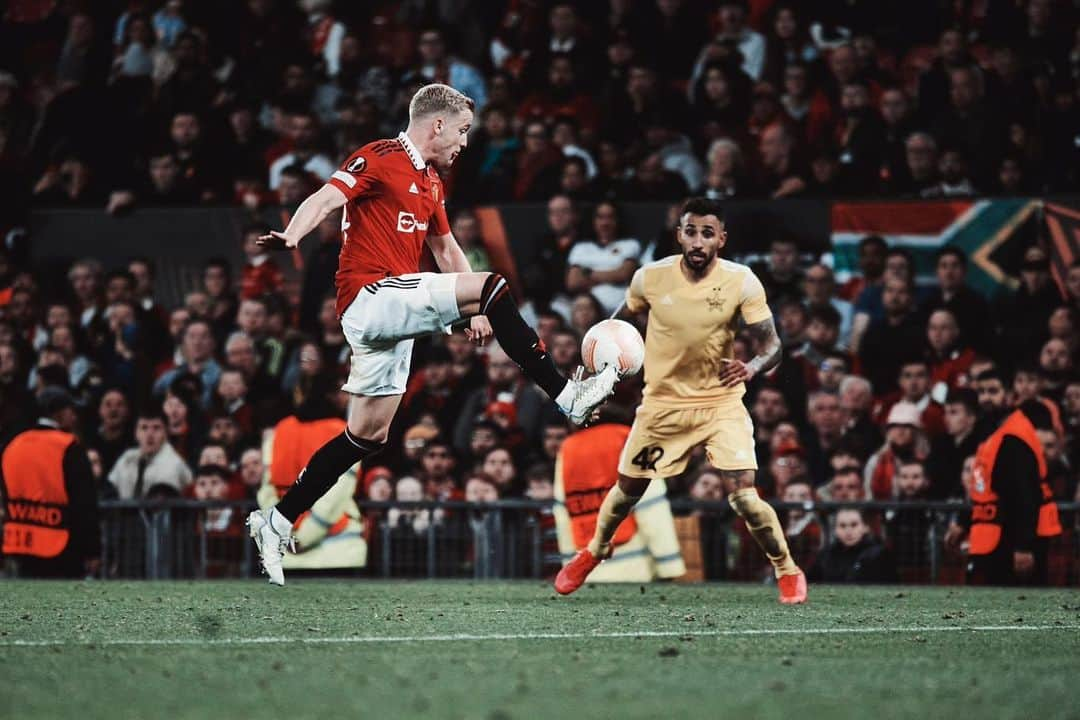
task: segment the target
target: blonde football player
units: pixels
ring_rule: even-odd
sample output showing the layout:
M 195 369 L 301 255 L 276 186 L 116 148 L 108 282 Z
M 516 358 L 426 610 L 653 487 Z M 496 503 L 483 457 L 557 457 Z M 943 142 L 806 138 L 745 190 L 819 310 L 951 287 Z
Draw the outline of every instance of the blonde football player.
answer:
M 683 253 L 645 265 L 636 272 L 627 291 L 626 308 L 633 313 L 648 312 L 644 397 L 619 460 L 619 480 L 601 504 L 594 537 L 560 572 L 554 586 L 560 594 L 570 594 L 583 584 L 591 571 L 610 555 L 614 531 L 644 493 L 652 478 L 668 478 L 683 472 L 693 446 L 704 443 L 709 462 L 719 470 L 725 482 L 729 503 L 746 524 L 774 567 L 782 604 L 805 603 L 807 592 L 805 576 L 792 559 L 778 517 L 771 506 L 760 499 L 754 486 L 756 463 L 752 422 L 741 400 L 747 381 L 779 364 L 781 346 L 761 283 L 748 267 L 718 257 L 726 241 L 722 208 L 718 202 L 696 197 L 684 205 L 676 234 Z M 733 342 L 741 318 L 759 353 L 745 364 L 733 357 Z

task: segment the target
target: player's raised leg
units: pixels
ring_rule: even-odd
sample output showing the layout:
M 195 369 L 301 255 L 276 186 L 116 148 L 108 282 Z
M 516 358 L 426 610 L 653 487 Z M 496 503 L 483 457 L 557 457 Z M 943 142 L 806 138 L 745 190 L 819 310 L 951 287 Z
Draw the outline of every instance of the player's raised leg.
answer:
M 458 273 L 455 289 L 459 311 L 463 317 L 483 316 L 489 322 L 495 337 L 509 357 L 554 400 L 562 411 L 578 424 L 584 423 L 590 415 L 612 392 L 618 377 L 616 369 L 610 366 L 594 377 L 568 379 L 560 373 L 534 329 L 529 326 L 520 315 L 506 280 L 501 274 L 486 272 Z
M 391 421 L 401 401 L 401 394 L 376 396 L 354 395 L 350 403 L 348 422 L 343 432 L 326 443 L 313 454 L 307 465 L 293 485 L 276 506 L 266 511 L 253 511 L 248 518 L 249 531 L 258 548 L 262 565 L 272 584 L 284 585 L 282 561 L 285 550 L 291 543 L 292 526 L 300 515 L 312 507 L 317 500 L 329 490 L 346 471 L 383 447 Z
M 611 543 L 617 529 L 647 490 L 650 480 L 646 478 L 633 478 L 620 474 L 618 482 L 609 490 L 599 509 L 593 537 L 585 548 L 578 552 L 570 562 L 562 568 L 558 574 L 554 585 L 557 592 L 564 595 L 572 593 L 580 587 L 595 568 L 612 554 Z
M 786 604 L 800 604 L 805 602 L 807 597 L 807 586 L 805 576 L 795 563 L 790 553 L 782 527 L 773 506 L 761 499 L 754 484 L 755 471 L 748 469 L 738 470 L 721 470 L 730 507 L 744 520 L 749 531 L 766 555 L 773 566 L 779 588 L 779 602 Z

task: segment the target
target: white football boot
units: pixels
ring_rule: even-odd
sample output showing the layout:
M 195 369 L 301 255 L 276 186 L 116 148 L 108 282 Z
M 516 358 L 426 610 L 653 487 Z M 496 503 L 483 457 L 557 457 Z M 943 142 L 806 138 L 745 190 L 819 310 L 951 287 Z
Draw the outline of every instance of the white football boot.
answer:
M 282 562 L 284 553 L 288 550 L 295 551 L 295 541 L 291 534 L 282 535 L 276 531 L 270 519 L 273 508 L 265 512 L 258 510 L 252 511 L 249 515 L 246 522 L 250 535 L 254 540 L 258 549 L 263 570 L 267 575 L 269 583 L 280 586 L 285 584 Z
M 598 374 L 583 379 L 584 368 L 579 367 L 574 376 L 569 382 L 573 384 L 573 395 L 568 407 L 559 406 L 563 413 L 569 417 L 571 421 L 578 425 L 583 425 L 589 420 L 593 412 L 609 397 L 613 394 L 615 385 L 619 379 L 618 371 L 613 365 L 609 365 Z

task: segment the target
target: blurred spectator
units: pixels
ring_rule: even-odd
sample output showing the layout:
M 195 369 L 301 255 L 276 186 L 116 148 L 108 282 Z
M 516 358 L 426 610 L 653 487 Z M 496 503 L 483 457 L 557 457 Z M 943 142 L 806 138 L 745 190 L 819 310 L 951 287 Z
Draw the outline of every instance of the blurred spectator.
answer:
M 420 479 L 423 483 L 425 496 L 430 499 L 435 499 L 440 501 L 461 499 L 461 492 L 455 472 L 456 468 L 456 459 L 451 445 L 437 435 L 425 443 L 421 452 Z
M 901 463 L 911 460 L 922 460 L 928 452 L 927 444 L 922 432 L 919 408 L 911 403 L 902 401 L 893 405 L 888 414 L 885 425 L 885 444 L 870 457 L 864 470 L 866 492 L 869 497 L 882 500 L 891 499 L 894 495 L 895 477 Z
M 492 269 L 491 261 L 487 251 L 481 231 L 480 223 L 475 213 L 470 210 L 460 210 L 453 215 L 451 229 L 456 240 L 470 262 L 470 266 L 474 272 L 484 272 Z
M 816 559 L 824 544 L 824 529 L 816 514 L 804 508 L 787 509 L 784 524 L 784 532 L 793 557 L 800 567 L 810 568 L 816 563 Z M 807 505 L 813 502 L 814 498 L 813 488 L 805 477 L 796 477 L 790 481 L 780 499 L 786 503 L 800 503 Z
M 681 175 L 665 168 L 662 155 L 658 152 L 651 152 L 644 155 L 637 165 L 634 174 L 626 180 L 617 194 L 621 200 L 644 202 L 649 201 L 673 202 L 685 198 L 689 191 L 685 181 Z
M 799 267 L 799 253 L 797 240 L 791 235 L 778 234 L 770 240 L 769 251 L 765 265 L 753 268 L 765 288 L 767 297 L 772 307 L 777 308 L 785 300 L 801 301 L 803 297 L 803 274 Z
M 278 157 L 269 167 L 269 189 L 278 191 L 282 181 L 282 172 L 288 167 L 299 167 L 320 180 L 327 180 L 337 168 L 331 159 L 319 151 L 319 123 L 315 114 L 310 112 L 300 112 L 292 114 L 288 120 L 291 145 L 291 150 Z
M 838 351 L 837 345 L 840 329 L 840 315 L 830 304 L 813 308 L 807 313 L 808 321 L 805 334 L 806 342 L 797 348 L 790 354 L 790 358 L 798 364 L 802 371 L 804 382 L 804 387 L 811 390 L 818 389 L 818 371 L 829 355 Z
M 760 184 L 765 193 L 772 198 L 778 198 L 798 194 L 806 187 L 806 172 L 799 163 L 795 155 L 795 141 L 790 132 L 781 124 L 775 123 L 762 130 L 759 143 L 759 160 L 762 170 Z
M 888 583 L 897 581 L 896 569 L 892 555 L 879 540 L 872 535 L 861 510 L 854 509 L 842 509 L 835 512 L 834 539 L 819 555 L 815 564 L 808 573 L 808 579 L 812 582 L 843 583 Z
M 945 309 L 950 311 L 959 327 L 961 335 L 960 341 L 982 350 L 985 346 L 985 330 L 988 305 L 984 297 L 966 284 L 967 256 L 961 248 L 947 246 L 938 251 L 936 261 L 935 270 L 937 285 L 921 303 L 921 310 L 928 318 L 934 310 Z
M 968 387 L 950 391 L 944 406 L 944 421 L 946 433 L 931 440 L 931 448 L 925 464 L 930 483 L 929 492 L 932 497 L 940 499 L 963 498 L 964 490 L 960 483 L 961 472 L 964 460 L 974 454 L 981 439 L 975 432 L 978 413 L 978 395 Z
M 885 513 L 885 529 L 888 547 L 895 559 L 901 582 L 927 582 L 930 578 L 930 527 L 934 520 L 932 511 L 921 509 L 902 507 Z M 923 464 L 916 460 L 908 460 L 899 465 L 894 486 L 895 499 L 901 503 L 924 502 L 928 499 L 929 484 Z
M 98 452 L 100 461 L 106 470 L 111 469 L 119 457 L 131 444 L 134 438 L 132 434 L 130 405 L 126 394 L 119 388 L 108 388 L 102 394 L 97 409 L 97 422 L 87 434 L 87 444 Z
M 743 59 L 742 70 L 754 80 L 761 79 L 764 69 L 766 54 L 765 37 L 746 26 L 746 9 L 743 3 L 725 0 L 720 6 L 718 16 L 720 26 L 717 40 L 721 42 L 730 42 L 737 48 Z
M 636 239 L 622 236 L 617 206 L 609 202 L 601 202 L 594 208 L 592 225 L 595 236 L 594 240 L 580 240 L 571 248 L 567 261 L 566 288 L 571 293 L 589 292 L 600 302 L 605 315 L 610 315 L 622 301 L 631 278 L 638 266 L 637 259 L 641 252 L 641 243 Z
M 938 169 L 939 165 L 937 141 L 930 135 L 923 132 L 914 132 L 905 139 L 905 158 L 906 172 L 891 185 L 892 192 L 907 196 L 921 196 L 935 186 L 938 181 Z
M 536 201 L 550 196 L 557 187 L 562 163 L 562 155 L 551 143 L 549 131 L 546 125 L 541 121 L 528 121 L 523 128 L 523 148 L 517 155 L 517 165 L 513 199 L 520 201 Z
M 1061 398 L 1066 382 L 1073 370 L 1073 356 L 1066 342 L 1060 338 L 1051 338 L 1043 345 L 1039 355 L 1039 369 L 1043 381 L 1041 390 L 1043 395 L 1057 401 Z
M 565 293 L 565 283 L 567 260 L 579 237 L 579 218 L 577 205 L 570 197 L 557 193 L 547 202 L 547 229 L 533 242 L 537 254 L 524 270 L 525 293 L 540 306 L 550 305 L 555 298 Z
M 418 42 L 418 51 L 420 62 L 417 73 L 429 82 L 438 82 L 447 84 L 462 92 L 474 100 L 477 109 L 482 111 L 487 99 L 486 85 L 483 77 L 477 69 L 457 57 L 448 54 L 444 32 L 437 28 L 428 28 L 421 32 Z
M 915 406 L 920 412 L 920 427 L 932 438 L 945 432 L 943 406 L 931 397 L 931 379 L 929 363 L 921 356 L 903 358 L 900 363 L 897 383 L 899 391 L 883 399 L 880 417 L 887 417 L 894 402 L 905 402 Z
M 527 96 L 522 102 L 517 111 L 517 119 L 523 122 L 534 119 L 542 121 L 545 125 L 552 126 L 557 119 L 570 118 L 580 127 L 586 138 L 591 138 L 599 123 L 599 111 L 592 98 L 582 88 L 576 77 L 572 58 L 569 54 L 553 53 L 548 62 L 546 87 Z
M 246 260 L 241 272 L 240 295 L 241 300 L 254 299 L 266 294 L 280 291 L 284 282 L 284 277 L 277 263 L 257 241 L 264 229 L 259 226 L 248 226 L 243 232 L 242 249 Z
M 867 499 L 861 468 L 856 464 L 849 464 L 838 467 L 833 470 L 827 486 L 816 488 L 821 499 L 836 502 L 859 502 Z
M 524 144 L 514 134 L 511 122 L 511 113 L 508 108 L 498 104 L 490 103 L 478 115 L 478 127 L 470 141 L 471 149 L 459 162 L 458 172 L 464 181 L 455 188 L 455 198 L 462 201 L 476 200 L 495 201 L 508 201 L 514 197 L 515 173 L 518 166 L 518 156 Z
M 880 321 L 871 323 L 860 345 L 859 356 L 867 377 L 871 382 L 877 395 L 881 396 L 897 389 L 897 379 L 901 359 L 914 349 L 922 347 L 924 331 L 914 307 L 914 290 L 910 280 L 888 275 L 883 284 L 882 299 L 884 318 Z
M 488 406 L 495 401 L 511 403 L 515 407 L 525 438 L 536 438 L 542 409 L 545 401 L 534 387 L 524 379 L 520 369 L 498 345 L 494 344 L 488 349 L 487 381 L 489 385 L 474 390 L 464 401 L 454 429 L 454 447 L 463 454 L 468 446 L 472 425 Z
M 840 410 L 840 404 L 836 396 L 820 391 L 810 393 L 807 402 L 807 414 L 810 426 L 803 437 L 803 446 L 806 450 L 806 456 L 809 473 L 815 485 L 822 485 L 826 480 L 826 459 L 828 454 L 837 447 L 843 432 L 843 420 Z
M 930 313 L 927 325 L 927 357 L 930 364 L 932 381 L 934 385 L 932 392 L 935 398 L 940 398 L 950 389 L 966 385 L 969 381 L 970 370 L 975 359 L 975 350 L 960 343 L 960 330 L 952 311 L 945 309 L 938 309 Z
M 853 307 L 851 303 L 837 296 L 835 280 L 832 270 L 824 264 L 816 264 L 807 268 L 802 278 L 802 288 L 804 301 L 810 311 L 820 307 L 830 306 L 836 310 L 840 319 L 839 332 L 836 344 L 840 349 L 847 349 L 849 342 L 853 317 Z
M 1060 296 L 1052 283 L 1049 268 L 1049 260 L 1045 251 L 1036 245 L 1025 250 L 1020 270 L 1020 285 L 1014 292 L 1003 291 L 992 304 L 991 316 L 995 324 L 995 345 L 1007 362 L 1014 362 L 1027 354 L 1027 359 L 1034 359 L 1035 349 L 1041 347 L 1047 334 L 1047 320 L 1060 301 Z
M 255 447 L 249 447 L 242 452 L 239 459 L 239 476 L 245 497 L 251 499 L 255 497 L 262 482 L 266 468 L 263 461 L 262 451 Z
M 711 143 L 707 156 L 707 166 L 702 193 L 710 199 L 730 199 L 736 197 L 745 197 L 754 194 L 754 188 L 748 174 L 740 147 L 733 141 L 728 138 L 718 138 Z
M 387 515 L 387 524 L 391 531 L 393 547 L 397 547 L 407 551 L 411 544 L 409 540 L 425 533 L 433 521 L 441 522 L 442 512 L 438 510 L 433 514 L 432 510 L 424 509 L 391 507 Z M 413 503 L 425 500 L 422 483 L 415 478 L 406 476 L 398 479 L 394 488 L 394 499 L 400 503 Z
M 912 133 L 915 126 L 910 99 L 903 88 L 891 87 L 883 90 L 878 108 L 883 122 L 883 149 L 881 161 L 881 176 L 886 189 L 903 187 L 912 181 L 908 176 L 908 164 L 906 158 L 906 141 Z
M 214 358 L 214 341 L 210 324 L 204 320 L 196 319 L 190 321 L 184 326 L 180 340 L 179 351 L 179 360 L 176 365 L 159 376 L 155 382 L 153 388 L 155 395 L 162 395 L 176 378 L 184 374 L 194 375 L 201 380 L 202 400 L 204 407 L 208 407 L 211 393 L 220 378 L 221 367 Z
M 872 104 L 869 87 L 862 82 L 850 82 L 842 88 L 841 97 L 842 123 L 838 126 L 837 139 L 840 166 L 839 188 L 842 192 L 852 195 L 867 194 L 876 190 L 879 182 L 881 164 L 885 150 L 885 133 L 881 120 Z
M 479 578 L 489 578 L 502 577 L 504 573 L 505 555 L 502 540 L 504 531 L 503 524 L 504 513 L 477 508 L 468 510 L 467 519 L 473 537 L 473 576 Z M 500 490 L 496 481 L 484 472 L 470 474 L 465 483 L 465 500 L 471 503 L 486 504 L 500 500 Z
M 500 447 L 492 448 L 484 457 L 480 465 L 481 470 L 492 478 L 501 496 L 512 497 L 519 497 L 524 489 L 519 486 L 517 469 L 513 457 L 507 449 Z
M 922 190 L 921 197 L 928 198 L 945 198 L 974 196 L 977 192 L 969 176 L 967 160 L 961 150 L 953 148 L 947 148 L 942 153 L 938 164 L 939 182 Z
M 819 59 L 819 52 L 810 37 L 805 22 L 807 18 L 799 18 L 794 4 L 780 3 L 771 8 L 772 22 L 766 34 L 766 56 L 762 77 L 778 86 L 788 70 L 794 67 L 800 67 L 804 69 Z
M 138 499 L 154 497 L 177 497 L 192 482 L 192 473 L 183 459 L 167 441 L 165 414 L 157 408 L 141 411 L 136 421 L 135 436 L 136 446 L 125 451 L 119 458 L 109 473 L 109 482 L 116 488 L 119 499 Z
M 970 69 L 976 67 L 976 61 L 969 52 L 965 38 L 961 30 L 954 28 L 950 28 L 943 31 L 939 37 L 937 48 L 938 55 L 928 70 L 921 75 L 918 84 L 918 106 L 926 121 L 932 120 L 947 104 L 950 92 L 950 72 L 959 69 Z

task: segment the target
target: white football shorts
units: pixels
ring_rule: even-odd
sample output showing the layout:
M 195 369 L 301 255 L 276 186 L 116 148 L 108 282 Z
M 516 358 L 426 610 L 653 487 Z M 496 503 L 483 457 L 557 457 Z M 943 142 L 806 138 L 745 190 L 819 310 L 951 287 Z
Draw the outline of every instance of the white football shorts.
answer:
M 341 317 L 343 332 L 352 349 L 351 365 L 348 381 L 341 389 L 351 394 L 370 396 L 403 394 L 408 380 L 413 338 L 442 331 L 461 317 L 456 300 L 456 274 L 415 273 L 387 278 L 363 287 Z

